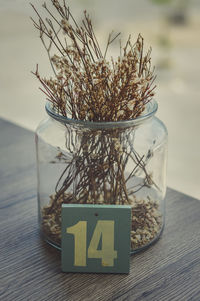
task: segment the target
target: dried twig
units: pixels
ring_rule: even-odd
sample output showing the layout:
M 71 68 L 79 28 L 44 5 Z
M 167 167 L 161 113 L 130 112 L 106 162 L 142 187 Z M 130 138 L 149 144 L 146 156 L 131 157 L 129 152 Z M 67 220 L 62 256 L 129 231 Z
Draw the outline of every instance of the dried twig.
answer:
M 49 18 L 43 19 L 33 4 L 31 4 L 38 18 L 38 22 L 32 19 L 34 26 L 39 30 L 41 40 L 46 50 L 51 63 L 55 78 L 54 80 L 42 78 L 37 76 L 45 89 L 45 93 L 54 105 L 54 109 L 65 116 L 81 120 L 96 121 L 114 121 L 125 120 L 137 117 L 142 113 L 146 104 L 151 100 L 154 95 L 154 88 L 153 83 L 155 79 L 154 71 L 151 67 L 151 58 L 150 60 L 151 49 L 144 56 L 144 41 L 141 35 L 139 35 L 135 44 L 131 44 L 131 37 L 130 35 L 123 49 L 120 43 L 120 55 L 116 61 L 111 58 L 111 64 L 106 58 L 107 53 L 111 44 L 116 40 L 120 33 L 113 35 L 113 32 L 109 35 L 104 55 L 102 53 L 98 41 L 94 32 L 91 19 L 85 10 L 81 26 L 76 21 L 65 1 L 62 3 L 56 0 L 51 0 L 52 5 L 56 8 L 59 18 L 53 14 L 45 2 L 43 6 Z M 60 100 L 55 102 L 54 93 L 62 90 L 62 93 L 58 93 Z M 53 47 L 57 53 L 52 55 Z M 64 114 L 64 107 L 68 109 Z M 48 47 L 45 38 L 49 41 Z
M 135 44 L 131 43 L 130 35 L 124 47 L 120 44 L 120 55 L 116 61 L 112 58 L 110 63 L 106 58 L 110 45 L 118 38 L 119 34 L 113 35 L 113 32 L 109 36 L 104 54 L 103 55 L 95 34 L 90 17 L 85 10 L 81 26 L 75 19 L 65 1 L 51 0 L 52 5 L 56 8 L 58 18 L 53 14 L 45 2 L 42 6 L 49 16 L 44 20 L 32 4 L 39 21 L 32 20 L 35 27 L 40 32 L 40 38 L 47 52 L 55 77 L 47 79 L 41 77 L 37 68 L 33 73 L 41 83 L 43 91 L 55 112 L 63 116 L 79 120 L 95 122 L 129 120 L 142 114 L 146 105 L 153 97 L 155 88 L 153 84 L 155 79 L 154 70 L 151 66 L 151 49 L 144 55 L 144 40 L 140 34 Z M 79 203 L 130 204 L 135 193 L 145 187 L 157 187 L 146 167 L 150 153 L 139 155 L 134 148 L 134 128 L 96 129 L 77 133 L 75 129 L 66 125 L 66 152 L 71 155 L 71 160 L 67 159 L 63 151 L 59 150 L 56 160 L 63 162 L 65 166 L 55 186 L 55 195 L 51 199 L 51 204 L 44 211 L 48 217 L 54 213 L 59 215 L 55 218 L 59 221 L 61 203 Z M 125 169 L 129 163 L 133 165 L 132 171 L 127 174 Z M 140 172 L 144 175 L 142 180 L 138 184 L 137 177 Z M 73 192 L 71 188 L 73 183 Z

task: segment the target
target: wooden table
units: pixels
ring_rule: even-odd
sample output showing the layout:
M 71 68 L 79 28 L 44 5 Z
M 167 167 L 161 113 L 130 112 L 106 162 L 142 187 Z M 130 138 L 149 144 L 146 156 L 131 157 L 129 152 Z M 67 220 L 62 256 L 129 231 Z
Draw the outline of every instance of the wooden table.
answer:
M 1 242 L 0 247 L 0 301 L 15 301 L 22 300 L 29 301 L 56 300 L 61 301 L 98 300 L 102 301 L 111 300 L 150 300 L 154 301 L 169 300 L 178 301 L 191 300 L 200 301 L 200 201 L 173 190 L 167 189 L 167 213 L 166 226 L 162 238 L 154 245 L 144 252 L 131 257 L 131 271 L 129 275 L 95 274 L 68 274 L 61 272 L 60 261 L 60 252 L 51 247 L 41 240 L 38 230 L 37 217 L 36 179 L 35 160 L 34 133 L 0 119 L 0 211 Z

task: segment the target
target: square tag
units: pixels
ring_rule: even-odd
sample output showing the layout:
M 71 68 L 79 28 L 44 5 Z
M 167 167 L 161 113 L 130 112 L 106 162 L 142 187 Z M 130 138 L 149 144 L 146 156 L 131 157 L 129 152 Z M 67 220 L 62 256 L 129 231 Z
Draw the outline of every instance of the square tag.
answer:
M 100 205 L 62 204 L 62 242 L 61 246 L 62 250 L 62 271 L 67 272 L 108 273 L 129 273 L 130 259 L 130 241 L 131 219 L 131 207 L 123 205 Z

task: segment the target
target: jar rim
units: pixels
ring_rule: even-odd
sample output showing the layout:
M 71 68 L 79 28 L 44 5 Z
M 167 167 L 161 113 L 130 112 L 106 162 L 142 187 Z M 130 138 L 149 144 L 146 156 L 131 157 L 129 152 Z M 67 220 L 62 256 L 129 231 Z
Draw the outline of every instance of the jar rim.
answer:
M 67 117 L 61 115 L 55 112 L 50 102 L 48 100 L 46 103 L 45 108 L 48 115 L 57 121 L 61 122 L 60 123 L 89 128 L 114 128 L 129 127 L 138 125 L 149 119 L 154 116 L 158 109 L 158 105 L 157 100 L 153 99 L 145 105 L 145 109 L 142 113 L 142 114 L 135 118 L 134 119 L 117 121 L 100 121 L 96 122 L 90 121 L 86 121 L 71 119 Z

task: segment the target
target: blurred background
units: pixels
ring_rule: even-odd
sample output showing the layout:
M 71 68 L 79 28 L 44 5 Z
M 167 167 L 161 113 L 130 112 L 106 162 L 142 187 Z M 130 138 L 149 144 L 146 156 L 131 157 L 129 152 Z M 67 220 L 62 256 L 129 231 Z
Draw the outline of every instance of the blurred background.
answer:
M 135 40 L 139 32 L 143 35 L 147 49 L 151 45 L 153 49 L 152 56 L 157 75 L 157 88 L 156 99 L 159 105 L 157 116 L 166 124 L 169 134 L 168 179 L 168 186 L 200 199 L 200 95 L 200 0 L 194 0 L 91 0 L 69 0 L 68 3 L 77 19 L 81 20 L 82 12 L 85 7 L 91 15 L 103 50 L 107 40 L 108 33 L 113 30 L 121 33 L 124 41 L 130 33 Z M 11 121 L 28 129 L 35 130 L 39 122 L 47 116 L 44 109 L 45 100 L 44 95 L 38 90 L 39 84 L 30 71 L 34 71 L 37 62 L 42 76 L 49 76 L 50 70 L 47 56 L 38 36 L 38 32 L 34 28 L 28 16 L 35 16 L 27 0 L 0 0 L 0 117 Z M 40 9 L 43 1 L 32 0 L 33 4 Z M 118 44 L 112 48 L 112 52 L 116 53 Z

